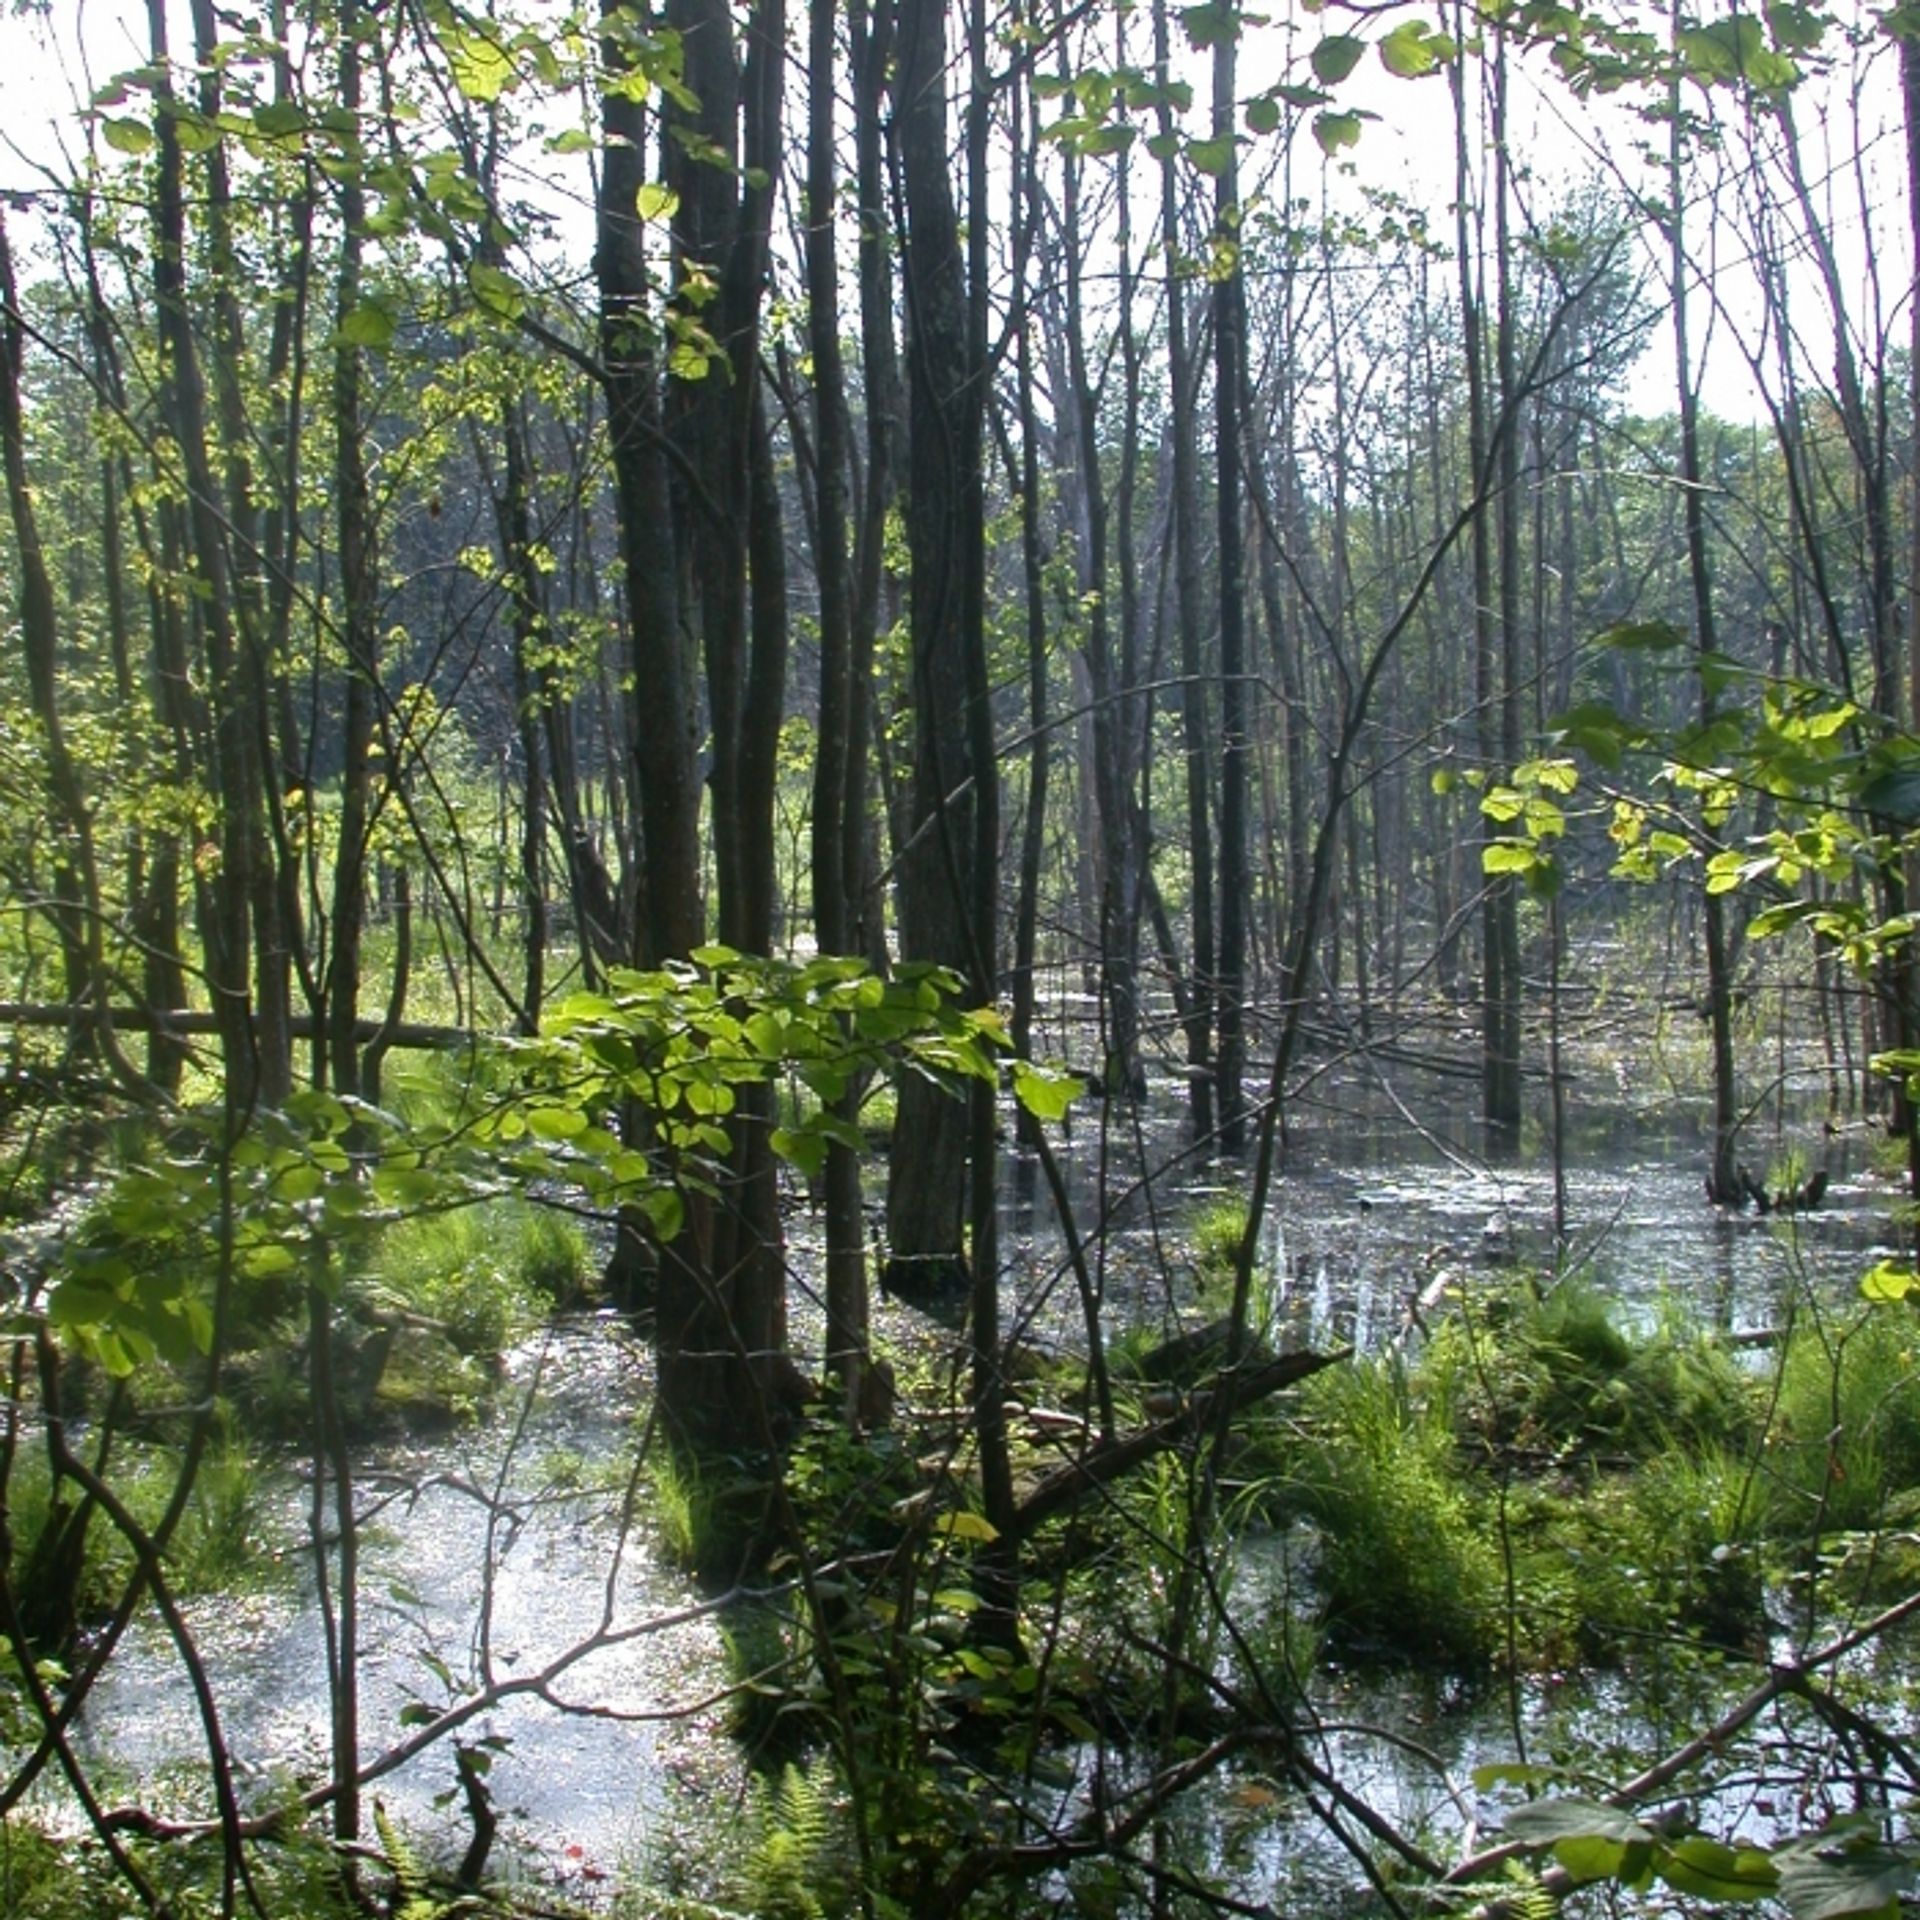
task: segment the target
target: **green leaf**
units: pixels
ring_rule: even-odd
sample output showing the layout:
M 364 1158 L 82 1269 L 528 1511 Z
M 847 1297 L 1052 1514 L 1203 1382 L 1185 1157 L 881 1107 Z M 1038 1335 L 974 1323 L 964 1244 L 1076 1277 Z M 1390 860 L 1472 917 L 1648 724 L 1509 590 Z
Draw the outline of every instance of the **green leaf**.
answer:
M 1509 840 L 1501 840 L 1488 845 L 1482 850 L 1482 872 L 1489 876 L 1502 874 L 1531 875 L 1538 858 L 1536 852 L 1526 844 Z
M 1596 638 L 1595 644 L 1608 649 L 1626 651 L 1652 651 L 1669 650 L 1686 644 L 1686 636 L 1670 622 L 1657 619 L 1648 621 L 1620 623 L 1601 632 Z
M 1644 1884 L 1649 1877 L 1653 1855 L 1652 1841 L 1622 1841 L 1600 1834 L 1577 1834 L 1553 1843 L 1553 1857 L 1579 1885 L 1611 1880 L 1633 1888 Z
M 1817 49 L 1824 37 L 1828 21 L 1807 7 L 1778 0 L 1764 9 L 1776 46 L 1791 52 L 1805 52 Z
M 1920 823 L 1920 768 L 1898 768 L 1878 774 L 1863 785 L 1858 796 L 1860 805 L 1868 812 L 1907 828 Z
M 443 28 L 440 37 L 455 84 L 466 99 L 482 106 L 498 99 L 518 78 L 514 63 L 503 42 L 482 28 Z
M 1188 158 L 1197 171 L 1212 177 L 1220 177 L 1227 172 L 1233 161 L 1235 144 L 1231 134 L 1215 139 L 1189 142 L 1187 149 Z
M 1313 123 L 1314 135 L 1324 154 L 1331 158 L 1344 149 L 1359 144 L 1362 127 L 1362 114 L 1356 110 L 1341 112 L 1323 112 L 1317 115 Z
M 1312 51 L 1310 62 L 1315 76 L 1324 84 L 1331 86 L 1340 84 L 1350 76 L 1366 51 L 1366 41 L 1352 35 L 1333 35 L 1322 40 Z
M 1220 0 L 1215 4 L 1197 5 L 1182 9 L 1181 20 L 1191 45 L 1197 48 L 1207 48 L 1230 41 L 1238 33 L 1238 19 L 1232 6 Z
M 1423 77 L 1433 72 L 1440 64 L 1442 43 L 1436 42 L 1424 20 L 1413 19 L 1402 23 L 1383 38 L 1378 47 L 1380 59 L 1388 72 L 1398 78 L 1409 79 Z
M 586 1131 L 589 1124 L 587 1115 L 577 1108 L 551 1106 L 531 1108 L 526 1116 L 528 1130 L 535 1138 L 553 1141 L 574 1139 Z
M 1085 1082 L 1077 1076 L 1041 1067 L 1025 1060 L 1016 1060 L 1012 1069 L 1014 1093 L 1022 1106 L 1036 1118 L 1043 1121 L 1058 1121 L 1066 1115 L 1073 1101 L 1085 1092 Z
M 483 262 L 473 262 L 467 268 L 467 280 L 480 306 L 499 319 L 510 321 L 517 319 L 528 304 L 525 289 L 511 273 Z
M 395 336 L 397 325 L 396 317 L 384 303 L 370 300 L 359 305 L 343 316 L 335 337 L 337 343 L 348 347 L 381 350 L 388 348 Z
M 1503 1785 L 1531 1787 L 1548 1785 L 1562 1776 L 1560 1770 L 1551 1766 L 1516 1762 L 1494 1762 L 1475 1767 L 1469 1775 L 1476 1791 L 1484 1793 Z
M 809 1179 L 816 1178 L 824 1165 L 828 1142 L 817 1132 L 775 1127 L 770 1134 L 770 1143 L 775 1153 L 795 1166 Z
M 1920 1287 L 1920 1273 L 1910 1266 L 1883 1259 L 1868 1270 L 1859 1283 L 1862 1296 L 1875 1303 L 1892 1304 L 1910 1299 Z
M 983 1516 L 967 1510 L 955 1510 L 938 1515 L 934 1523 L 934 1532 L 956 1539 L 987 1544 L 999 1539 L 998 1530 Z
M 278 141 L 304 134 L 310 124 L 302 108 L 292 101 L 275 101 L 262 104 L 252 112 L 251 121 L 255 131 L 266 138 Z
M 1553 730 L 1566 746 L 1584 753 L 1597 764 L 1612 772 L 1620 769 L 1626 751 L 1641 742 L 1641 731 L 1604 703 L 1590 702 L 1569 711 L 1555 721 Z
M 1565 1839 L 1597 1837 L 1623 1844 L 1653 1843 L 1654 1835 L 1628 1811 L 1580 1796 L 1564 1796 L 1536 1801 L 1508 1810 L 1502 1822 L 1507 1833 L 1527 1847 L 1551 1845 Z
M 672 1187 L 663 1187 L 644 1196 L 639 1203 L 660 1240 L 669 1242 L 677 1238 L 685 1223 L 685 1205 L 680 1193 Z
M 219 127 L 212 122 L 196 114 L 177 113 L 174 117 L 175 136 L 181 151 L 189 155 L 207 152 L 219 144 L 221 133 Z
M 670 221 L 678 211 L 681 199 L 676 190 L 661 183 L 649 182 L 641 184 L 636 196 L 636 210 L 642 222 L 659 223 Z
M 301 1202 L 318 1196 L 327 1182 L 322 1170 L 310 1163 L 301 1163 L 289 1167 L 276 1178 L 275 1187 L 278 1197 L 289 1202 Z
M 549 138 L 545 144 L 545 150 L 552 154 L 571 154 L 591 151 L 595 144 L 593 137 L 585 129 L 576 127 L 565 130 Z
M 1245 111 L 1246 122 L 1251 132 L 1257 135 L 1268 135 L 1276 131 L 1281 123 L 1282 116 L 1280 102 L 1272 96 L 1262 95 L 1248 102 Z
M 1725 1903 L 1763 1899 L 1777 1890 L 1781 1879 L 1770 1855 L 1760 1848 L 1730 1846 L 1703 1835 L 1690 1835 L 1663 1849 L 1654 1866 L 1659 1879 L 1680 1892 Z
M 373 1193 L 381 1205 L 403 1209 L 422 1205 L 441 1196 L 442 1184 L 438 1176 L 417 1167 L 383 1167 L 376 1170 L 372 1178 Z
M 130 155 L 139 155 L 148 152 L 154 144 L 154 136 L 151 128 L 143 121 L 122 117 L 114 117 L 102 121 L 102 135 L 108 147 L 117 152 Z
M 1914 1883 L 1914 1863 L 1860 1830 L 1841 1836 L 1815 1835 L 1777 1852 L 1775 1859 L 1780 1875 L 1780 1893 L 1794 1920 L 1898 1920 L 1901 1893 Z

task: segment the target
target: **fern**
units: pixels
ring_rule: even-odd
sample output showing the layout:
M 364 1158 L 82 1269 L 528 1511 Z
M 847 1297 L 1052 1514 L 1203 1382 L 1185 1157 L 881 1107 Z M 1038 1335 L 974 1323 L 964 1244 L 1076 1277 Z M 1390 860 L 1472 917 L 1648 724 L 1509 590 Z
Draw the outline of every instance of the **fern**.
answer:
M 847 1880 L 842 1842 L 844 1837 L 831 1762 L 821 1756 L 804 1768 L 789 1762 L 771 1784 L 756 1780 L 750 1788 L 746 1848 L 734 1875 L 733 1898 L 758 1920 L 820 1920 L 844 1910 Z
M 383 1850 L 395 1877 L 393 1920 L 443 1920 L 450 1910 L 448 1904 L 433 1895 L 425 1864 L 381 1803 L 377 1800 L 374 1804 L 374 1824 Z

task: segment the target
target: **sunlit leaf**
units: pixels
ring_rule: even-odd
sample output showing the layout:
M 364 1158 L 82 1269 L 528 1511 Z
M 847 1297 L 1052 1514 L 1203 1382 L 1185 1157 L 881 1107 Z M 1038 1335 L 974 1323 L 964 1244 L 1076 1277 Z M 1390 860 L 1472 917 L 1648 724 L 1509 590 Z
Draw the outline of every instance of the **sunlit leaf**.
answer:
M 680 198 L 676 190 L 658 182 L 645 182 L 639 188 L 636 195 L 636 210 L 642 222 L 659 223 L 670 221 L 678 211 Z
M 396 317 L 389 307 L 379 301 L 367 301 L 356 307 L 342 317 L 336 335 L 338 343 L 349 347 L 383 350 L 391 345 L 397 329 Z
M 953 1510 L 937 1516 L 933 1524 L 934 1531 L 952 1538 L 986 1544 L 999 1539 L 998 1530 L 983 1516 L 967 1510 Z
M 144 122 L 132 118 L 116 117 L 102 121 L 102 136 L 108 147 L 117 152 L 130 155 L 139 155 L 148 152 L 154 144 L 154 136 L 151 128 Z
M 1358 144 L 1362 129 L 1362 116 L 1359 111 L 1329 112 L 1317 114 L 1313 123 L 1314 135 L 1323 152 L 1329 157 Z

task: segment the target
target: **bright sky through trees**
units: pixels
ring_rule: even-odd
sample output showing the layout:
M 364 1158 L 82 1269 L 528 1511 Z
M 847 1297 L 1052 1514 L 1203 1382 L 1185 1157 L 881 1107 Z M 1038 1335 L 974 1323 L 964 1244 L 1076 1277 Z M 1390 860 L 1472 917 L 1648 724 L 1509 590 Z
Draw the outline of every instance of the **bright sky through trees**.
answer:
M 1452 109 L 1443 72 L 1397 79 L 1376 56 L 1378 42 L 1400 17 L 1365 9 L 1343 24 L 1334 12 L 1288 7 L 1250 29 L 1241 65 L 1247 97 L 1286 79 L 1310 78 L 1312 50 L 1332 33 L 1348 31 L 1373 43 L 1338 87 L 1338 104 L 1364 116 L 1360 141 L 1328 159 L 1301 118 L 1285 151 L 1276 139 L 1249 139 L 1243 162 L 1249 203 L 1291 198 L 1306 209 L 1359 210 L 1370 193 L 1388 191 L 1425 210 L 1436 235 L 1447 231 L 1453 188 Z M 1890 41 L 1868 25 L 1847 45 L 1834 33 L 1806 65 L 1796 114 L 1847 289 L 1862 304 L 1874 299 L 1868 258 L 1899 259 L 1907 224 L 1897 61 Z M 131 0 L 56 0 L 41 12 L 8 12 L 0 24 L 0 192 L 32 195 L 68 173 L 85 152 L 87 96 L 145 61 L 145 8 Z M 1512 111 L 1521 195 L 1531 218 L 1551 219 L 1555 201 L 1588 180 L 1610 193 L 1657 196 L 1661 177 L 1645 151 L 1650 132 L 1625 96 L 1577 98 L 1543 56 L 1521 60 Z M 1690 224 L 1718 299 L 1698 344 L 1704 404 L 1731 419 L 1753 419 L 1764 411 L 1748 356 L 1770 357 L 1748 261 L 1752 241 L 1742 225 L 1742 179 L 1752 157 L 1732 140 L 1722 163 L 1714 207 L 1697 209 Z M 561 249 L 577 264 L 590 251 L 592 220 L 584 160 L 535 150 L 524 157 L 522 188 L 551 207 Z M 1671 404 L 1670 342 L 1657 333 L 1630 380 L 1630 403 L 1637 413 L 1660 413 Z M 1650 220 L 1635 268 L 1657 282 L 1663 270 L 1664 242 Z M 1905 273 L 1883 278 L 1878 298 L 1900 300 Z M 1832 357 L 1816 340 L 1802 346 L 1823 376 Z M 1189 54 L 1197 102 L 1204 100 L 1203 54 Z M 549 131 L 559 130 L 573 102 L 555 101 Z M 184 5 L 174 44 L 189 43 Z

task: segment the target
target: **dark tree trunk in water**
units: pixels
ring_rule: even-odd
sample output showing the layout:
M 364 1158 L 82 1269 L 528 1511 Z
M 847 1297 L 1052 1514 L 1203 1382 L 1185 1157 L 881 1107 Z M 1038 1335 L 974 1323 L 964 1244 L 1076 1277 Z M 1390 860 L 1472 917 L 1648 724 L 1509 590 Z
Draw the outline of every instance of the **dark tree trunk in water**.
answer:
M 1159 138 L 1165 150 L 1161 163 L 1161 240 L 1168 273 L 1168 343 L 1175 597 L 1191 899 L 1190 967 L 1184 1020 L 1193 1127 L 1200 1138 L 1212 1132 L 1215 1116 L 1213 1034 L 1215 967 L 1210 751 L 1202 635 L 1196 421 L 1198 374 L 1188 343 L 1184 287 L 1173 266 L 1183 256 L 1173 116 L 1164 98 L 1157 109 Z M 1166 0 L 1154 0 L 1153 23 L 1156 82 L 1163 95 L 1172 78 Z
M 1697 392 L 1690 352 L 1687 288 L 1689 267 L 1684 244 L 1682 181 L 1683 128 L 1677 82 L 1670 96 L 1668 179 L 1674 197 L 1669 223 L 1672 315 L 1681 439 L 1681 476 L 1697 657 L 1701 662 L 1699 720 L 1709 726 L 1715 715 L 1715 698 L 1706 663 L 1718 648 L 1703 503 Z M 1713 1148 L 1707 1180 L 1709 1196 L 1716 1204 L 1740 1205 L 1745 1197 L 1734 1156 L 1738 1121 L 1732 1038 L 1732 985 L 1722 896 L 1708 890 L 1703 901 L 1707 996 L 1713 1072 Z
M 1216 224 L 1237 255 L 1215 286 L 1216 485 L 1218 517 L 1221 706 L 1220 923 L 1218 966 L 1218 1092 L 1221 1145 L 1236 1153 L 1244 1144 L 1245 999 L 1250 871 L 1248 852 L 1249 685 L 1246 671 L 1243 495 L 1241 475 L 1245 341 L 1245 283 L 1238 253 L 1240 212 L 1236 161 L 1231 157 L 1237 106 L 1235 98 L 1237 35 L 1224 33 L 1214 46 L 1214 136 L 1229 141 L 1229 157 L 1216 183 Z
M 895 121 L 907 215 L 904 260 L 908 346 L 910 449 L 907 520 L 912 563 L 910 612 L 914 734 L 908 838 L 899 861 L 901 945 L 906 960 L 938 962 L 966 973 L 976 990 L 993 953 L 981 952 L 972 909 L 982 864 L 992 867 L 997 850 L 980 842 L 985 788 L 995 769 L 975 764 L 972 745 L 973 661 L 980 647 L 982 524 L 981 407 L 969 358 L 967 286 L 948 165 L 945 19 L 937 0 L 909 0 L 899 9 Z M 887 1188 L 888 1286 L 908 1294 L 955 1288 L 965 1282 L 967 1103 L 911 1074 L 901 1084 Z

